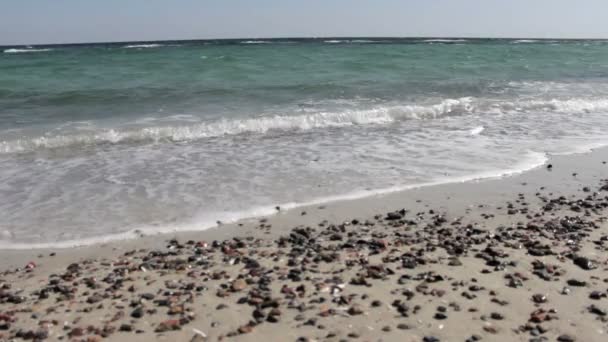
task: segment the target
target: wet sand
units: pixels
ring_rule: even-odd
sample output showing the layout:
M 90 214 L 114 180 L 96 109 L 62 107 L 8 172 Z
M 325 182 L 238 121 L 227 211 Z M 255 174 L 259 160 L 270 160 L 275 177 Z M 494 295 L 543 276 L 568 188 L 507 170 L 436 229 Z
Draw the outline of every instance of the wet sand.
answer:
M 99 340 L 228 340 L 245 341 L 265 339 L 281 341 L 311 340 L 396 341 L 605 341 L 608 337 L 608 280 L 606 247 L 608 239 L 608 182 L 608 148 L 584 154 L 552 157 L 547 165 L 522 174 L 504 178 L 440 185 L 362 199 L 279 212 L 274 216 L 227 225 L 200 232 L 145 236 L 139 239 L 71 249 L 0 251 L 0 339 Z

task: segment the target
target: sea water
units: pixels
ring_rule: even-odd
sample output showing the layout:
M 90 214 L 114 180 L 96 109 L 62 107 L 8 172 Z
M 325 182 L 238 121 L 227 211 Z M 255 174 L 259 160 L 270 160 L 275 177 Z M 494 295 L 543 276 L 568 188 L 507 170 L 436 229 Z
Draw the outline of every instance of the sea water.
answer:
M 136 231 L 144 233 L 205 229 L 217 223 L 273 213 L 275 206 L 290 207 L 345 198 L 355 198 L 422 185 L 512 174 L 541 165 L 549 154 L 573 153 L 608 142 L 608 42 L 596 40 L 548 40 L 329 38 L 325 39 L 298 39 L 142 42 L 64 46 L 13 46 L 0 49 L 0 248 L 63 246 L 134 236 Z

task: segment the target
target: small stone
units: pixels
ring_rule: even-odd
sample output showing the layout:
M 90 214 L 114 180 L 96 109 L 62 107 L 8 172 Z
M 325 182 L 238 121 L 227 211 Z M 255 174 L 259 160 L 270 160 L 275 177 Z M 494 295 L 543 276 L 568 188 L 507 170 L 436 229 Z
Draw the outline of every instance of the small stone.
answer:
M 499 313 L 494 312 L 492 313 L 491 313 L 490 317 L 495 320 L 502 320 L 504 319 L 504 315 L 503 315 Z
M 606 294 L 602 292 L 598 291 L 592 291 L 589 296 L 590 299 L 596 300 L 600 300 L 602 298 L 606 297 Z
M 497 334 L 499 329 L 493 326 L 484 326 L 483 329 L 485 331 L 492 334 Z
M 181 324 L 179 320 L 166 320 L 168 321 L 161 322 L 157 327 L 155 331 L 158 332 L 164 332 L 174 330 L 180 330 L 181 328 Z
M 588 284 L 584 281 L 583 281 L 576 279 L 571 279 L 567 281 L 568 285 L 578 287 L 583 287 L 587 285 Z
M 241 291 L 247 287 L 247 284 L 245 280 L 241 279 L 237 279 L 232 283 L 231 290 L 235 292 Z
M 169 315 L 173 315 L 182 314 L 184 311 L 184 309 L 183 305 L 174 305 L 170 307 L 168 313 Z
M 363 314 L 363 311 L 360 305 L 356 304 L 352 306 L 351 306 L 348 311 L 349 314 L 355 316 L 353 315 L 358 315 Z
M 238 328 L 238 332 L 241 334 L 245 334 L 250 333 L 254 330 L 253 329 L 251 325 L 245 325 Z
M 448 263 L 449 266 L 462 266 L 462 262 L 457 258 L 451 258 L 449 262 Z
M 447 318 L 447 315 L 446 314 L 441 312 L 437 312 L 436 314 L 435 312 L 434 318 L 438 320 L 443 320 Z
M 135 318 L 139 318 L 143 317 L 144 313 L 144 311 L 142 307 L 138 307 L 132 311 L 131 316 L 131 317 Z
M 532 297 L 533 302 L 539 304 L 546 303 L 547 301 L 547 296 L 543 294 L 534 294 Z
M 49 336 L 49 331 L 45 328 L 40 328 L 42 329 L 38 329 L 34 334 L 33 340 L 35 341 L 39 341 L 47 339 Z
M 87 298 L 87 303 L 92 304 L 102 301 L 105 298 L 99 294 L 94 294 Z
M 82 328 L 78 327 L 74 328 L 73 328 L 68 334 L 70 338 L 79 337 L 84 335 L 84 331 Z
M 604 316 L 608 315 L 608 312 L 605 310 L 598 307 L 594 305 L 591 305 L 589 308 L 589 312 L 590 312 L 599 316 L 605 317 Z
M 561 334 L 563 335 L 558 336 L 557 341 L 562 342 L 574 342 L 577 340 L 574 337 L 566 334 Z
M 153 300 L 155 298 L 154 294 L 149 293 L 145 293 L 140 295 L 143 299 L 149 300 Z
M 386 220 L 399 220 L 403 218 L 403 215 L 399 212 L 389 212 L 391 213 L 387 213 Z
M 593 261 L 585 257 L 583 257 L 577 256 L 579 257 L 575 257 L 573 261 L 575 265 L 576 265 L 585 270 L 592 270 L 598 268 L 597 264 Z

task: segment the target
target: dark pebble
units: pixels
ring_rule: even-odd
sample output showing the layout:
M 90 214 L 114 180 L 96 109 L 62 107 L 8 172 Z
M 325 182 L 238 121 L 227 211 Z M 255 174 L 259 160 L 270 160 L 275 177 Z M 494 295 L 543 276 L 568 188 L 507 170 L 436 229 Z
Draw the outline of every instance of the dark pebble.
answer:
M 561 334 L 563 335 L 558 336 L 557 341 L 562 342 L 573 342 L 577 340 L 572 336 L 565 334 Z
M 491 313 L 490 317 L 495 320 L 502 320 L 504 319 L 504 315 L 503 315 L 499 313 L 494 312 L 492 313 Z
M 139 318 L 143 317 L 144 313 L 144 311 L 142 307 L 138 307 L 132 311 L 131 316 L 131 317 L 135 318 Z
M 119 329 L 119 331 L 125 332 L 129 332 L 133 331 L 133 327 L 131 325 L 127 324 L 122 324 Z
M 426 336 L 423 338 L 423 342 L 438 342 L 440 341 L 437 337 L 431 336 Z
M 584 281 L 579 280 L 575 279 L 571 279 L 567 281 L 568 285 L 578 287 L 583 287 L 587 285 L 588 284 Z
M 439 312 L 437 312 L 434 316 L 434 318 L 438 320 L 442 320 L 447 318 L 447 315 L 443 313 Z

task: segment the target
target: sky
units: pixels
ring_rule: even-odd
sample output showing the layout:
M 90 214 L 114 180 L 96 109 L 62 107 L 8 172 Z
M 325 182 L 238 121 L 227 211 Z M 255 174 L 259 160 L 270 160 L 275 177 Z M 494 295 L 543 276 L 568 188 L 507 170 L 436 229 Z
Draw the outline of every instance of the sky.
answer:
M 384 36 L 382 37 L 465 37 L 608 38 L 608 22 L 605 18 L 608 11 L 608 1 L 604 0 L 0 0 L 0 45 L 159 40 L 185 39 L 232 38 Z

